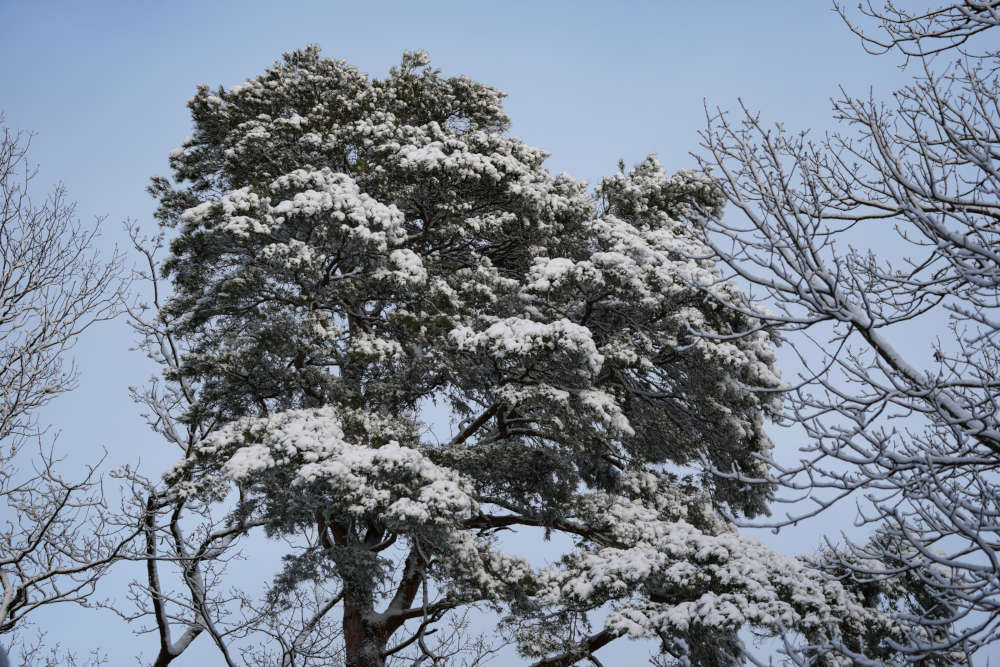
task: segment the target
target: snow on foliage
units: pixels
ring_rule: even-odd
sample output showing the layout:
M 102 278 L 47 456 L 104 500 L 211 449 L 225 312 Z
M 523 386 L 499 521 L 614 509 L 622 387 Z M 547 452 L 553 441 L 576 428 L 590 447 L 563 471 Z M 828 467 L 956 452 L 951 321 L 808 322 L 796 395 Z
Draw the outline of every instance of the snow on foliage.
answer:
M 186 419 L 210 431 L 167 476 L 178 498 L 220 498 L 234 486 L 241 491 L 236 517 L 257 516 L 272 535 L 310 535 L 311 547 L 289 555 L 282 588 L 321 580 L 341 583 L 347 665 L 383 664 L 388 638 L 398 631 L 407 647 L 406 619 L 436 622 L 453 609 L 480 602 L 506 611 L 528 656 L 564 651 L 583 657 L 593 649 L 569 626 L 538 621 L 548 613 L 578 620 L 607 605 L 610 635 L 660 636 L 666 652 L 683 657 L 696 618 L 710 640 L 728 647 L 744 622 L 767 631 L 827 632 L 827 624 L 865 618 L 854 600 L 796 560 L 782 558 L 726 527 L 716 510 L 749 517 L 766 511 L 770 488 L 748 488 L 708 473 L 712 466 L 758 477 L 771 444 L 762 430 L 781 384 L 769 336 L 736 286 L 723 280 L 688 216 L 692 210 L 720 210 L 723 197 L 711 183 L 689 171 L 669 176 L 654 156 L 603 181 L 593 192 L 567 175 L 552 176 L 541 166 L 547 154 L 508 135 L 501 92 L 463 77 L 446 78 L 427 66 L 426 54 L 407 54 L 385 79 L 373 80 L 311 48 L 290 54 L 263 75 L 230 89 L 201 87 L 189 103 L 196 133 L 169 157 L 178 185 L 154 179 L 161 221 L 177 229 L 165 267 L 175 291 L 164 313 L 186 354 L 169 376 L 197 389 Z M 566 533 L 577 541 L 558 567 L 533 571 L 520 556 L 503 552 L 496 531 L 519 526 Z M 418 408 L 433 401 L 453 415 L 454 433 L 443 443 L 420 431 Z M 742 313 L 720 307 L 705 290 L 746 306 Z M 435 594 L 418 604 L 416 591 L 430 580 Z
M 199 443 L 193 460 L 209 456 L 225 460 L 220 472 L 233 481 L 251 486 L 275 471 L 290 480 L 289 491 L 293 493 L 305 487 L 321 488 L 345 515 L 361 518 L 372 516 L 384 517 L 390 524 L 413 522 L 454 521 L 467 516 L 478 507 L 469 481 L 453 471 L 435 464 L 419 451 L 391 440 L 378 447 L 352 444 L 346 441 L 336 409 L 327 407 L 311 410 L 292 410 L 263 418 L 243 418 L 224 426 Z

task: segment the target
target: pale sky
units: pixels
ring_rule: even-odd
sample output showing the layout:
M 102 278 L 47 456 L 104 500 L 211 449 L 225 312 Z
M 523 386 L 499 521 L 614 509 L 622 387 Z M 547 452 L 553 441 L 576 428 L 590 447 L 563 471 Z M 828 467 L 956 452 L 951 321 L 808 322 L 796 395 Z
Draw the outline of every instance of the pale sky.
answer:
M 151 175 L 168 175 L 167 156 L 191 131 L 185 103 L 199 83 L 232 86 L 260 73 L 284 52 L 316 42 L 328 57 L 342 58 L 378 78 L 407 50 L 425 49 L 446 75 L 464 74 L 506 91 L 513 135 L 552 153 L 547 167 L 593 183 L 615 170 L 619 158 L 631 165 L 655 151 L 668 170 L 691 167 L 705 119 L 704 104 L 736 110 L 739 98 L 769 121 L 783 121 L 787 129 L 831 130 L 829 101 L 841 84 L 852 94 L 884 96 L 907 77 L 894 56 L 869 57 L 824 0 L 677 2 L 338 2 L 61 2 L 0 0 L 0 107 L 10 128 L 36 131 L 30 158 L 40 165 L 36 196 L 63 181 L 84 222 L 103 215 L 106 247 L 129 245 L 120 225 L 128 218 L 154 233 L 153 202 L 143 191 Z M 128 396 L 128 385 L 142 385 L 155 370 L 134 347 L 133 334 L 123 320 L 99 326 L 86 334 L 74 352 L 82 375 L 79 390 L 56 401 L 43 416 L 62 432 L 57 447 L 80 463 L 106 447 L 110 467 L 138 461 L 154 476 L 176 458 L 143 423 Z M 130 629 L 112 614 L 66 606 L 45 615 L 47 639 L 85 654 L 96 644 L 108 653 L 111 665 L 135 664 L 136 653 L 152 654 L 156 637 L 131 638 Z M 793 553 L 812 550 L 832 522 L 830 517 L 793 535 L 761 536 Z M 120 595 L 122 582 L 141 573 L 138 565 L 123 565 L 102 592 L 106 596 Z M 207 638 L 202 638 L 204 652 L 193 651 L 173 664 L 198 665 L 212 657 Z M 625 645 L 615 655 L 645 662 Z M 792 447 L 791 438 L 778 438 L 779 447 Z M 850 524 L 849 507 L 837 520 Z

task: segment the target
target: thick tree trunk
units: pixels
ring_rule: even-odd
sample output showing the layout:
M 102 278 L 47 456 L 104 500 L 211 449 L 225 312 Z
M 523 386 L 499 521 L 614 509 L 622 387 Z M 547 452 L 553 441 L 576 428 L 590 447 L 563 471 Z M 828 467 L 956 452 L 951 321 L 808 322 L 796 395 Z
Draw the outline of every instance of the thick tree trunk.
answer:
M 343 627 L 346 658 L 346 667 L 384 667 L 387 635 L 385 624 L 374 619 L 370 607 L 349 596 L 345 596 Z
M 343 619 L 343 632 L 345 647 L 345 667 L 384 667 L 386 645 L 391 632 L 387 629 L 385 620 L 378 617 L 374 611 L 371 593 L 359 593 L 357 589 L 351 590 L 350 578 L 357 575 L 352 572 L 343 572 L 342 576 L 345 583 Z M 328 527 L 335 543 L 340 546 L 346 546 L 349 542 L 349 527 L 334 523 Z M 317 522 L 324 539 L 324 546 L 330 546 L 326 533 L 327 525 L 322 514 L 317 511 Z
M 374 601 L 371 592 L 359 592 L 357 588 L 351 589 L 349 582 L 351 578 L 357 576 L 356 572 L 346 571 L 341 573 L 345 585 L 343 619 L 343 631 L 346 667 L 384 667 L 386 660 L 385 654 L 389 639 L 403 624 L 421 583 L 424 569 L 423 561 L 417 548 L 413 548 L 407 557 L 400 583 L 385 613 L 374 612 Z M 335 542 L 339 547 L 354 543 L 362 550 L 367 545 L 377 545 L 385 531 L 380 525 L 369 523 L 365 539 L 352 542 L 349 528 L 343 524 L 327 523 L 322 512 L 317 511 L 316 519 L 322 545 L 329 549 Z

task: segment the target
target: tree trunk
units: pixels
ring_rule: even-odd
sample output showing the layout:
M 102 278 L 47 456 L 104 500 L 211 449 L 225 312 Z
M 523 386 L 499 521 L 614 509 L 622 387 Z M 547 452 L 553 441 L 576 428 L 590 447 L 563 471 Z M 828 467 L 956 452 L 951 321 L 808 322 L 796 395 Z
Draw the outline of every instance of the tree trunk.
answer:
M 343 626 L 346 658 L 345 663 L 346 667 L 384 667 L 387 636 L 385 624 L 374 619 L 370 605 L 366 605 L 353 596 L 345 596 Z

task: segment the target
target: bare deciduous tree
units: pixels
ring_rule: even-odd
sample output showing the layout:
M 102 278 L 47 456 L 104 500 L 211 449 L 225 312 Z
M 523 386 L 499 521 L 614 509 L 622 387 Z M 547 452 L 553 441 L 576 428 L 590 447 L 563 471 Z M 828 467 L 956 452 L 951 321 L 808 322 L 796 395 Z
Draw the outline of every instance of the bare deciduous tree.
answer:
M 38 420 L 38 410 L 57 396 L 75 388 L 77 368 L 65 358 L 80 334 L 94 323 L 114 317 L 124 289 L 117 254 L 104 262 L 94 248 L 99 226 L 85 227 L 75 218 L 75 205 L 67 200 L 61 185 L 40 203 L 30 195 L 35 169 L 27 162 L 31 135 L 6 128 L 0 115 L 0 389 L 0 603 L 0 634 L 15 631 L 31 611 L 58 602 L 85 602 L 105 569 L 121 554 L 128 540 L 128 529 L 107 522 L 106 507 L 97 460 L 76 480 L 67 479 L 59 471 L 51 440 Z
M 858 502 L 858 523 L 873 530 L 870 542 L 832 544 L 820 554 L 825 569 L 912 625 L 904 638 L 890 643 L 886 659 L 936 657 L 963 664 L 976 649 L 1000 638 L 1000 383 L 1000 112 L 999 51 L 977 48 L 976 34 L 998 35 L 1000 3 L 968 0 L 916 15 L 889 2 L 880 10 L 869 4 L 861 13 L 880 24 L 874 32 L 845 18 L 870 52 L 902 52 L 918 75 L 887 103 L 845 95 L 834 103 L 834 115 L 845 131 L 816 139 L 767 125 L 745 107 L 737 117 L 721 112 L 709 113 L 701 166 L 719 179 L 728 199 L 743 215 L 703 216 L 705 239 L 774 312 L 764 324 L 781 332 L 802 361 L 802 371 L 786 392 L 784 418 L 803 427 L 808 438 L 797 464 L 771 462 L 770 474 L 757 480 L 724 471 L 747 482 L 775 483 L 816 504 L 798 504 L 771 525 L 779 528 L 843 503 Z

